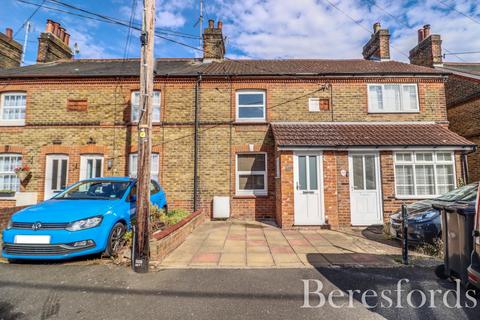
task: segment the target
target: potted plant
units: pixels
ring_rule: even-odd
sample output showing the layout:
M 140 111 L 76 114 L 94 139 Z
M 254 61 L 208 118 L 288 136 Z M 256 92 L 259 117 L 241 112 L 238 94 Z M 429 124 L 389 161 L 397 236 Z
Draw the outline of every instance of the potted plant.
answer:
M 13 190 L 0 190 L 0 197 L 14 197 L 16 192 Z
M 15 168 L 15 173 L 20 180 L 21 181 L 23 182 L 31 173 L 30 171 L 30 167 L 28 165 L 25 165 Z

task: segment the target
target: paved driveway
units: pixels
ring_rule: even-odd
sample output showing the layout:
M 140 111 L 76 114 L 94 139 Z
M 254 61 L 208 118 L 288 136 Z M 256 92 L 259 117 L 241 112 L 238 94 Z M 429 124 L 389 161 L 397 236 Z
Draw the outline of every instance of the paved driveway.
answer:
M 191 234 L 183 244 L 163 260 L 158 267 L 223 268 L 256 268 L 268 268 L 275 267 L 299 268 L 338 265 L 390 266 L 396 264 L 393 259 L 394 254 L 399 256 L 400 252 L 398 248 L 367 239 L 353 234 L 328 230 L 290 230 L 284 231 L 274 226 L 259 222 L 231 221 L 208 221 L 202 225 Z

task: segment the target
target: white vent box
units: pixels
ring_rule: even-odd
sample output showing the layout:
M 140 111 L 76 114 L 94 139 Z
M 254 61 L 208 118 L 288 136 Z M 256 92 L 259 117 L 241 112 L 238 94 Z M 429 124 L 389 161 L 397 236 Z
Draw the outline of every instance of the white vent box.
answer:
M 213 199 L 213 218 L 216 219 L 226 219 L 230 217 L 230 199 L 229 197 L 219 196 L 214 196 Z

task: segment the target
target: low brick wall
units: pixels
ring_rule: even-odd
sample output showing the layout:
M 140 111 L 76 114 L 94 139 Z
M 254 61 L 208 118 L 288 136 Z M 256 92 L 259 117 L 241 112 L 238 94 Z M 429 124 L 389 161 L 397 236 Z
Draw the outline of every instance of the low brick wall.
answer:
M 161 261 L 170 253 L 184 242 L 188 235 L 208 218 L 208 213 L 200 211 L 192 214 L 178 223 L 163 230 L 154 233 L 153 238 L 150 242 L 150 252 L 152 261 Z
M 20 207 L 1 208 L 0 211 L 0 231 L 6 228 L 6 227 L 11 216 L 16 212 L 26 207 L 24 206 L 22 206 Z

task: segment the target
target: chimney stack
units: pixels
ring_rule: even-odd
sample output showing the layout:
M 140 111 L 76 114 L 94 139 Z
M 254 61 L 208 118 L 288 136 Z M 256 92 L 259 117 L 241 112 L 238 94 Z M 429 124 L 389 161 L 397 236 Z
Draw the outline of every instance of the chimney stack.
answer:
M 22 45 L 13 39 L 13 30 L 10 28 L 6 28 L 5 33 L 0 32 L 0 69 L 12 68 L 20 66 L 23 49 Z
M 382 29 L 380 23 L 376 22 L 373 26 L 373 33 L 370 39 L 364 47 L 362 52 L 364 59 L 369 60 L 377 60 L 382 61 L 390 59 L 390 44 L 389 42 L 390 38 L 389 29 Z
M 418 30 L 418 42 L 417 46 L 410 50 L 409 55 L 409 59 L 411 64 L 429 67 L 441 66 L 443 62 L 441 45 L 442 41 L 440 35 L 435 34 L 431 34 L 431 29 L 430 25 L 426 24 L 422 28 Z
M 37 63 L 45 63 L 59 60 L 64 59 L 72 59 L 73 53 L 69 46 L 69 42 L 70 36 L 66 31 L 66 29 L 60 25 L 60 23 L 47 19 L 46 25 L 45 32 L 41 33 L 39 40 L 37 59 Z
M 225 46 L 222 31 L 223 24 L 222 21 L 218 21 L 216 29 L 214 20 L 210 19 L 208 22 L 208 28 L 204 29 L 203 40 L 203 47 L 204 51 L 203 60 L 223 60 L 225 53 Z

